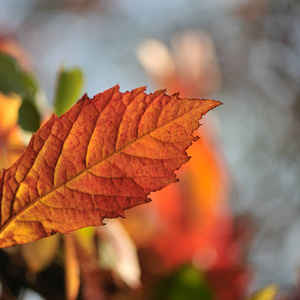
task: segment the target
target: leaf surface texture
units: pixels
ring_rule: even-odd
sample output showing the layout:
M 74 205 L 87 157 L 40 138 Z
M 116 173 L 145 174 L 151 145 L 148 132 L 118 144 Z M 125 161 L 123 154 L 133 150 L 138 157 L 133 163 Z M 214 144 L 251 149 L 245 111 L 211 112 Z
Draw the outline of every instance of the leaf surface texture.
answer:
M 66 233 L 87 226 L 101 225 L 103 219 L 124 216 L 124 210 L 150 201 L 147 194 L 160 189 L 177 180 L 174 171 L 189 160 L 185 150 L 198 138 L 191 133 L 199 127 L 199 119 L 209 110 L 219 105 L 218 100 L 180 99 L 177 94 L 168 97 L 162 89 L 151 94 L 145 94 L 145 88 L 138 88 L 130 92 L 120 93 L 118 85 L 89 99 L 86 94 L 67 112 L 60 117 L 54 115 L 33 135 L 27 149 L 10 169 L 4 171 L 0 179 L 0 199 L 1 203 L 0 228 L 0 247 L 6 247 L 26 243 L 51 235 L 57 232 Z

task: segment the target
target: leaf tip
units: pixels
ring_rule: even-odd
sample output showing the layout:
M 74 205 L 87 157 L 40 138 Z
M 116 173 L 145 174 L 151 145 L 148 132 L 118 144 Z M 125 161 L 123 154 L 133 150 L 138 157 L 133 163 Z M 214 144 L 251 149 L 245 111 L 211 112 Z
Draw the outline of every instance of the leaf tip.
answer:
M 108 89 L 107 89 L 101 93 L 95 95 L 94 98 L 99 95 L 108 93 L 119 92 L 120 88 L 120 86 L 121 85 L 117 84 L 116 85 Z
M 147 88 L 147 86 L 143 86 L 132 90 L 131 93 L 135 94 L 139 94 L 145 92 Z
M 180 95 L 180 91 L 177 92 L 171 95 L 171 97 L 176 97 L 174 98 L 178 99 Z
M 222 105 L 224 104 L 222 102 L 217 100 L 213 100 L 215 103 L 215 107 Z

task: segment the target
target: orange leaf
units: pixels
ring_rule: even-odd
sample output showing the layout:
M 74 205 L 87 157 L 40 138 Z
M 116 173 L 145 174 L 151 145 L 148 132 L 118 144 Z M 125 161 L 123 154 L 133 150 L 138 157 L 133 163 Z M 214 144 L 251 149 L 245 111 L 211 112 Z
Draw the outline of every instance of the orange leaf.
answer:
M 75 236 L 71 234 L 67 235 L 64 235 L 65 253 L 65 269 L 66 277 L 65 275 L 66 293 L 66 298 L 69 300 L 74 300 L 78 298 L 78 296 L 80 285 L 80 266 L 76 250 L 76 245 Z
M 17 123 L 18 121 L 18 111 L 22 101 L 20 97 L 16 94 L 6 95 L 0 93 L 0 176 L 2 172 L 2 168 L 8 167 L 15 162 L 17 158 L 21 155 L 25 148 L 21 140 L 21 134 L 20 129 Z
M 185 151 L 198 138 L 192 135 L 193 131 L 199 127 L 199 119 L 209 110 L 219 105 L 218 100 L 180 99 L 177 94 L 168 97 L 162 89 L 148 95 L 144 93 L 145 88 L 140 88 L 122 94 L 116 86 L 89 99 L 86 94 L 65 114 L 60 117 L 53 115 L 32 138 L 27 149 L 11 168 L 3 171 L 0 181 L 1 214 L 0 247 L 6 247 L 33 241 L 53 234 L 57 232 L 66 233 L 83 227 L 103 224 L 102 219 L 124 216 L 124 210 L 151 201 L 147 196 L 150 192 L 158 190 L 177 180 L 174 171 L 189 159 Z

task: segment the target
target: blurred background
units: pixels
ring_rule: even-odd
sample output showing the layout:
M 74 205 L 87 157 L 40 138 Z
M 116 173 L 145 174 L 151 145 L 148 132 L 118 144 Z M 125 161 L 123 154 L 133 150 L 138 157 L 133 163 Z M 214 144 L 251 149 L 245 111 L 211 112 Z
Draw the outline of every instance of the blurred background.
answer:
M 215 0 L 207 1 L 185 0 L 146 1 L 130 0 L 43 0 L 0 0 L 0 51 L 15 58 L 13 69 L 31 75 L 31 93 L 20 91 L 21 100 L 15 100 L 16 108 L 23 107 L 23 113 L 19 112 L 19 126 L 25 129 L 19 141 L 10 146 L 7 134 L 0 134 L 2 165 L 7 168 L 22 151 L 27 133 L 36 131 L 40 121 L 49 116 L 58 97 L 59 73 L 65 69 L 77 67 L 84 81 L 80 94 L 86 92 L 90 97 L 117 84 L 122 92 L 144 85 L 149 93 L 165 87 L 169 95 L 178 91 L 182 97 L 211 98 L 222 101 L 223 105 L 204 117 L 199 133 L 202 138 L 189 152 L 193 159 L 178 173 L 180 182 L 152 195 L 153 203 L 128 211 L 126 220 L 109 222 L 105 228 L 88 229 L 77 234 L 56 238 L 42 249 L 43 254 L 53 250 L 40 266 L 32 265 L 36 258 L 28 258 L 25 247 L 1 250 L 0 279 L 3 299 L 141 299 L 242 299 L 259 288 L 272 283 L 279 284 L 281 299 L 300 299 L 299 271 L 300 261 L 300 138 L 300 6 L 298 1 L 280 0 Z M 37 125 L 22 125 L 22 119 L 31 114 L 36 116 Z M 0 60 L 0 81 L 7 81 L 6 63 Z M 3 102 L 10 91 L 19 92 L 12 88 L 7 90 L 0 84 Z M 8 105 L 0 107 L 3 121 Z M 30 104 L 31 113 L 24 109 L 26 101 Z M 98 268 L 90 268 L 94 258 Z M 66 257 L 73 258 L 69 263 Z

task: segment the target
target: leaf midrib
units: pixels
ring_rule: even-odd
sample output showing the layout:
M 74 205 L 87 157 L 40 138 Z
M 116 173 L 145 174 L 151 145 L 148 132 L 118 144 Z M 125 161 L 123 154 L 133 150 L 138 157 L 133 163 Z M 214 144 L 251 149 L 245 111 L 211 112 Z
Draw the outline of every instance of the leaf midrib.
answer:
M 48 195 L 57 190 L 61 187 L 65 185 L 70 182 L 97 165 L 98 165 L 107 160 L 111 157 L 121 152 L 127 147 L 135 143 L 151 133 L 181 117 L 187 114 L 190 114 L 196 108 L 194 108 L 180 115 L 178 115 L 174 118 L 158 127 L 155 127 L 155 129 L 148 132 L 134 140 L 123 146 L 123 147 L 116 151 L 112 153 L 100 161 L 86 168 L 82 171 L 76 174 L 73 178 L 58 185 L 49 190 L 48 192 L 32 201 L 27 205 L 25 206 L 11 218 L 10 217 L 6 223 L 4 223 L 4 224 L 0 230 L 0 235 L 3 234 L 10 224 L 17 220 L 18 217 L 23 214 L 23 212 L 27 210 L 41 199 L 48 196 Z M 190 101 L 194 101 L 195 103 L 203 100 L 194 99 L 192 100 L 187 100 Z M 201 116 L 206 113 L 201 114 Z M 188 99 L 183 99 L 186 100 Z

